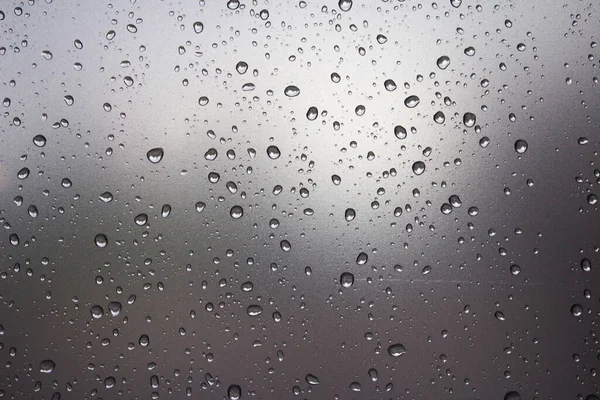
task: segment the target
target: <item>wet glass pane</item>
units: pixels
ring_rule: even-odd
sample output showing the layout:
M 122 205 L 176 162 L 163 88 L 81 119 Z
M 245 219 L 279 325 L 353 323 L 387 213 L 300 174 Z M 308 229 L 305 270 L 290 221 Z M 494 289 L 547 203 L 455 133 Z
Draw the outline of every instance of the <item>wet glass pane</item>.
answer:
M 599 65 L 600 9 L 596 1 L 524 1 L 276 0 L 108 1 L 0 1 L 0 225 L 0 399 L 567 399 L 598 400 L 600 359 L 600 203 L 600 118 Z

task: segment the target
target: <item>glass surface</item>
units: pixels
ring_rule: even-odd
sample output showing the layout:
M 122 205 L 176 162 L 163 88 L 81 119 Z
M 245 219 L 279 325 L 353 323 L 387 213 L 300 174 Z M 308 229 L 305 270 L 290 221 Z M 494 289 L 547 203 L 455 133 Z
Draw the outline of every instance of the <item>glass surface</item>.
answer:
M 280 1 L 273 0 L 107 1 L 0 1 L 0 205 L 0 398 L 15 399 L 564 399 L 598 400 L 600 285 L 600 180 L 599 3 L 592 1 L 496 1 L 446 0 L 430 2 L 388 0 Z

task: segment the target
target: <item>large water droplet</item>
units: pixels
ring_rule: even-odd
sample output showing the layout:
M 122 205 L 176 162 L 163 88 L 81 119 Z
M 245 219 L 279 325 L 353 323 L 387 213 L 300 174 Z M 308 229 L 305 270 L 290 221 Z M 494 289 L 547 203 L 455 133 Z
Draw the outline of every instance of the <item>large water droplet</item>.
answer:
M 251 305 L 247 307 L 247 314 L 250 316 L 257 316 L 261 314 L 263 312 L 263 308 L 259 305 Z
M 420 102 L 420 101 L 419 97 L 415 95 L 410 95 L 412 96 L 408 96 L 404 101 L 405 106 L 409 108 L 413 108 L 417 106 Z
M 339 0 L 338 5 L 341 10 L 345 12 L 349 11 L 352 7 L 353 5 L 353 1 L 351 0 Z
M 45 373 L 48 374 L 53 372 L 55 368 L 56 365 L 54 361 L 49 359 L 48 359 L 41 361 L 39 367 L 41 373 Z
M 450 64 L 450 59 L 449 57 L 444 55 L 444 56 L 439 57 L 436 62 L 437 66 L 442 70 L 445 70 Z
M 270 159 L 278 159 L 281 155 L 279 148 L 276 146 L 272 145 L 267 148 L 267 153 Z
M 421 161 L 416 161 L 412 166 L 412 170 L 415 175 L 420 175 L 424 173 L 426 168 L 426 167 L 425 163 Z
M 525 140 L 521 139 L 520 139 L 515 142 L 514 146 L 517 153 L 522 154 L 526 152 L 528 148 L 528 144 Z
M 162 159 L 164 155 L 164 151 L 163 148 L 158 147 L 160 148 L 154 148 L 148 151 L 147 154 L 147 158 L 150 162 L 155 163 L 159 163 Z
M 388 347 L 388 352 L 391 356 L 395 357 L 399 357 L 406 353 L 406 349 L 404 345 L 400 343 L 395 343 L 397 344 L 393 344 Z
M 320 382 L 318 378 L 314 375 L 310 374 L 307 374 L 305 378 L 306 382 L 311 385 L 316 385 L 320 384 Z
M 474 126 L 476 122 L 476 115 L 470 112 L 466 112 L 463 116 L 463 124 L 467 127 L 472 127 Z
M 194 32 L 198 34 L 202 32 L 204 28 L 203 22 L 197 21 L 193 23 L 193 28 Z
M 229 400 L 239 400 L 241 397 L 241 387 L 238 385 L 229 385 L 227 393 Z
M 102 234 L 97 234 L 95 237 L 94 241 L 97 247 L 102 248 L 106 247 L 108 243 L 108 239 L 107 239 L 106 235 Z
M 340 283 L 344 288 L 348 288 L 352 286 L 354 282 L 354 275 L 349 272 L 345 272 L 340 275 Z
M 287 86 L 284 91 L 284 94 L 289 97 L 295 97 L 299 95 L 300 93 L 300 89 L 297 87 L 293 85 L 289 85 L 291 86 Z
M 356 212 L 353 208 L 349 208 L 345 210 L 345 217 L 346 221 L 352 221 L 356 216 Z

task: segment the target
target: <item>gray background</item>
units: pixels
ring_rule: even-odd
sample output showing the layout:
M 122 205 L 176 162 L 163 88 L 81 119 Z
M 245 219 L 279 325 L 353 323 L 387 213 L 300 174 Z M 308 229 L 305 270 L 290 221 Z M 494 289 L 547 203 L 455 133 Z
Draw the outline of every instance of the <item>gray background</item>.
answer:
M 599 4 L 593 1 L 464 1 L 456 9 L 449 2 L 356 1 L 347 13 L 334 2 L 243 1 L 235 11 L 224 1 L 0 2 L 0 98 L 5 99 L 0 122 L 0 281 L 0 393 L 4 398 L 69 399 L 227 398 L 229 385 L 240 385 L 243 398 L 268 399 L 502 399 L 513 390 L 524 399 L 582 399 L 599 392 L 599 210 L 587 196 L 598 191 L 599 106 L 598 71 Z M 451 195 L 458 195 L 463 204 L 447 215 L 440 210 Z M 164 159 L 153 165 L 145 154 L 156 146 L 164 148 Z M 393 343 L 403 343 L 407 353 L 394 359 L 386 350 Z M 339 283 L 342 272 L 352 272 L 356 282 L 348 289 Z M 408 95 L 418 95 L 421 104 L 411 110 L 403 104 Z M 56 365 L 50 374 L 40 372 L 40 362 L 50 358 Z M 477 127 L 463 125 L 464 112 L 477 114 Z M 426 163 L 426 173 L 416 176 L 410 167 L 418 160 Z M 438 69 L 435 61 L 444 54 L 452 60 L 447 70 Z M 274 161 L 267 156 L 267 146 L 277 145 L 282 155 Z M 244 207 L 243 218 L 232 219 L 229 211 L 235 204 Z M 394 136 L 396 124 L 410 131 L 403 141 Z M 283 95 L 288 84 L 301 89 L 297 98 Z M 98 249 L 93 238 L 105 233 L 109 245 Z M 518 138 L 529 142 L 525 154 L 514 151 Z M 319 117 L 312 122 L 305 116 L 310 106 L 318 107 Z M 121 302 L 121 313 L 111 317 L 109 302 Z M 248 316 L 249 305 L 261 305 L 262 315 Z M 144 227 L 133 222 L 140 212 L 149 215 Z M 99 304 L 105 314 L 94 320 L 90 309 Z M 249 64 L 245 75 L 235 71 L 239 60 Z M 32 143 L 35 135 L 47 137 L 44 148 Z M 212 147 L 219 153 L 213 162 L 203 156 Z M 446 114 L 443 125 L 432 120 L 438 110 Z M 383 88 L 387 78 L 396 81 L 395 92 Z M 350 223 L 343 216 L 348 207 L 357 211 Z M 160 216 L 164 203 L 173 207 L 169 217 Z M 360 252 L 368 254 L 367 264 L 355 263 Z M 109 191 L 114 199 L 106 204 L 98 196 Z M 309 385 L 306 374 L 317 376 L 320 385 Z M 580 267 L 584 257 L 592 261 L 589 272 Z M 237 183 L 236 194 L 225 188 L 228 180 Z M 208 180 L 210 171 L 221 175 L 217 184 Z M 17 177 L 24 166 L 31 171 L 25 180 Z M 371 367 L 379 372 L 377 382 L 368 377 Z M 196 20 L 204 24 L 202 33 L 193 32 Z M 144 333 L 151 340 L 147 347 L 138 343 Z M 240 289 L 247 280 L 254 284 L 251 292 Z M 360 382 L 361 392 L 351 391 L 351 382 Z M 291 243 L 291 251 L 282 251 L 281 240 Z M 359 104 L 367 108 L 363 116 L 354 113 Z M 521 266 L 519 275 L 510 274 L 511 265 Z M 329 76 L 336 71 L 342 80 L 335 84 Z M 341 176 L 341 185 L 332 184 L 333 173 Z M 474 57 L 464 54 L 468 46 L 476 48 Z M 32 204 L 39 210 L 35 218 L 27 210 Z M 72 187 L 62 187 L 63 177 L 72 180 Z M 195 204 L 200 201 L 207 206 L 198 214 Z M 197 102 L 204 95 L 210 100 L 204 107 Z

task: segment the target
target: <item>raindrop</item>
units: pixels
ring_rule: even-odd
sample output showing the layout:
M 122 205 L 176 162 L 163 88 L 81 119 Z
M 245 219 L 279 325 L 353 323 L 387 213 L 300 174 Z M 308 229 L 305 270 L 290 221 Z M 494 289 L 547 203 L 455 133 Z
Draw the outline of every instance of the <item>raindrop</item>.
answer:
M 397 86 L 393 80 L 389 79 L 384 82 L 384 86 L 387 91 L 394 91 L 397 87 Z
M 235 219 L 238 219 L 242 217 L 243 215 L 243 209 L 241 206 L 237 205 L 236 205 L 232 207 L 230 211 L 230 216 Z
M 415 95 L 410 95 L 412 96 L 407 97 L 404 101 L 405 106 L 409 108 L 413 108 L 417 106 L 420 102 L 420 98 Z
M 97 247 L 102 248 L 106 247 L 108 243 L 108 239 L 107 239 L 106 235 L 102 234 L 97 234 L 95 237 L 94 241 Z
M 528 144 L 525 140 L 521 139 L 520 139 L 515 142 L 514 146 L 517 153 L 522 154 L 526 152 L 528 148 Z
M 450 64 L 450 59 L 449 57 L 444 55 L 444 56 L 439 57 L 436 62 L 437 66 L 442 70 L 445 70 Z
M 229 400 L 237 400 L 241 398 L 241 387 L 238 385 L 230 385 L 228 388 L 227 393 Z
M 354 275 L 349 272 L 345 272 L 340 275 L 340 283 L 342 287 L 347 288 L 351 287 L 354 283 Z
M 308 110 L 306 114 L 307 119 L 311 121 L 313 121 L 317 119 L 318 115 L 318 110 L 316 107 L 312 106 L 308 109 Z
M 134 218 L 134 220 L 135 224 L 139 226 L 143 226 L 147 223 L 148 219 L 148 218 L 147 214 L 143 213 L 139 214 Z
M 278 159 L 281 155 L 279 148 L 276 146 L 272 145 L 267 148 L 267 153 L 270 159 Z
M 299 95 L 300 93 L 300 91 L 298 87 L 291 85 L 289 86 L 287 86 L 284 91 L 284 94 L 289 97 L 295 97 Z
M 153 148 L 147 152 L 147 158 L 150 162 L 155 164 L 160 162 L 164 156 L 164 152 L 163 148 Z
M 44 147 L 46 144 L 46 140 L 45 136 L 41 135 L 36 135 L 33 139 L 33 143 L 38 147 Z
M 197 21 L 193 23 L 193 28 L 194 32 L 198 34 L 202 32 L 204 28 L 204 26 L 202 22 Z
M 349 208 L 345 210 L 345 220 L 349 222 L 355 219 L 356 215 L 356 211 L 352 208 Z
M 91 314 L 94 319 L 99 319 L 103 317 L 104 313 L 104 311 L 102 307 L 98 305 L 95 305 L 91 307 L 90 312 Z
M 362 252 L 357 256 L 356 260 L 356 264 L 361 265 L 362 265 L 366 264 L 368 260 L 368 256 L 366 253 Z
M 351 0 L 339 0 L 338 5 L 341 10 L 345 12 L 349 11 L 352 7 L 353 5 L 353 1 Z
M 54 361 L 47 359 L 42 361 L 41 362 L 39 366 L 40 370 L 41 373 L 45 373 L 48 374 L 53 372 L 55 368 L 56 365 Z
M 397 125 L 394 129 L 394 133 L 397 138 L 403 140 L 401 139 L 405 139 L 407 137 L 407 133 L 406 129 L 402 126 L 401 125 Z
M 260 315 L 263 311 L 263 308 L 259 305 L 251 305 L 247 307 L 247 314 L 250 316 L 256 316 Z
M 310 374 L 307 374 L 305 378 L 306 382 L 311 385 L 318 385 L 320 382 L 318 378 L 314 375 Z
M 412 170 L 415 175 L 420 175 L 424 173 L 426 168 L 426 167 L 425 163 L 421 161 L 416 161 L 412 166 Z
M 467 127 L 472 127 L 474 126 L 476 122 L 476 115 L 470 112 L 466 112 L 463 116 L 463 124 Z
M 400 343 L 395 343 L 397 344 L 393 344 L 388 347 L 388 352 L 391 356 L 395 357 L 399 357 L 406 353 L 406 349 L 404 345 Z

